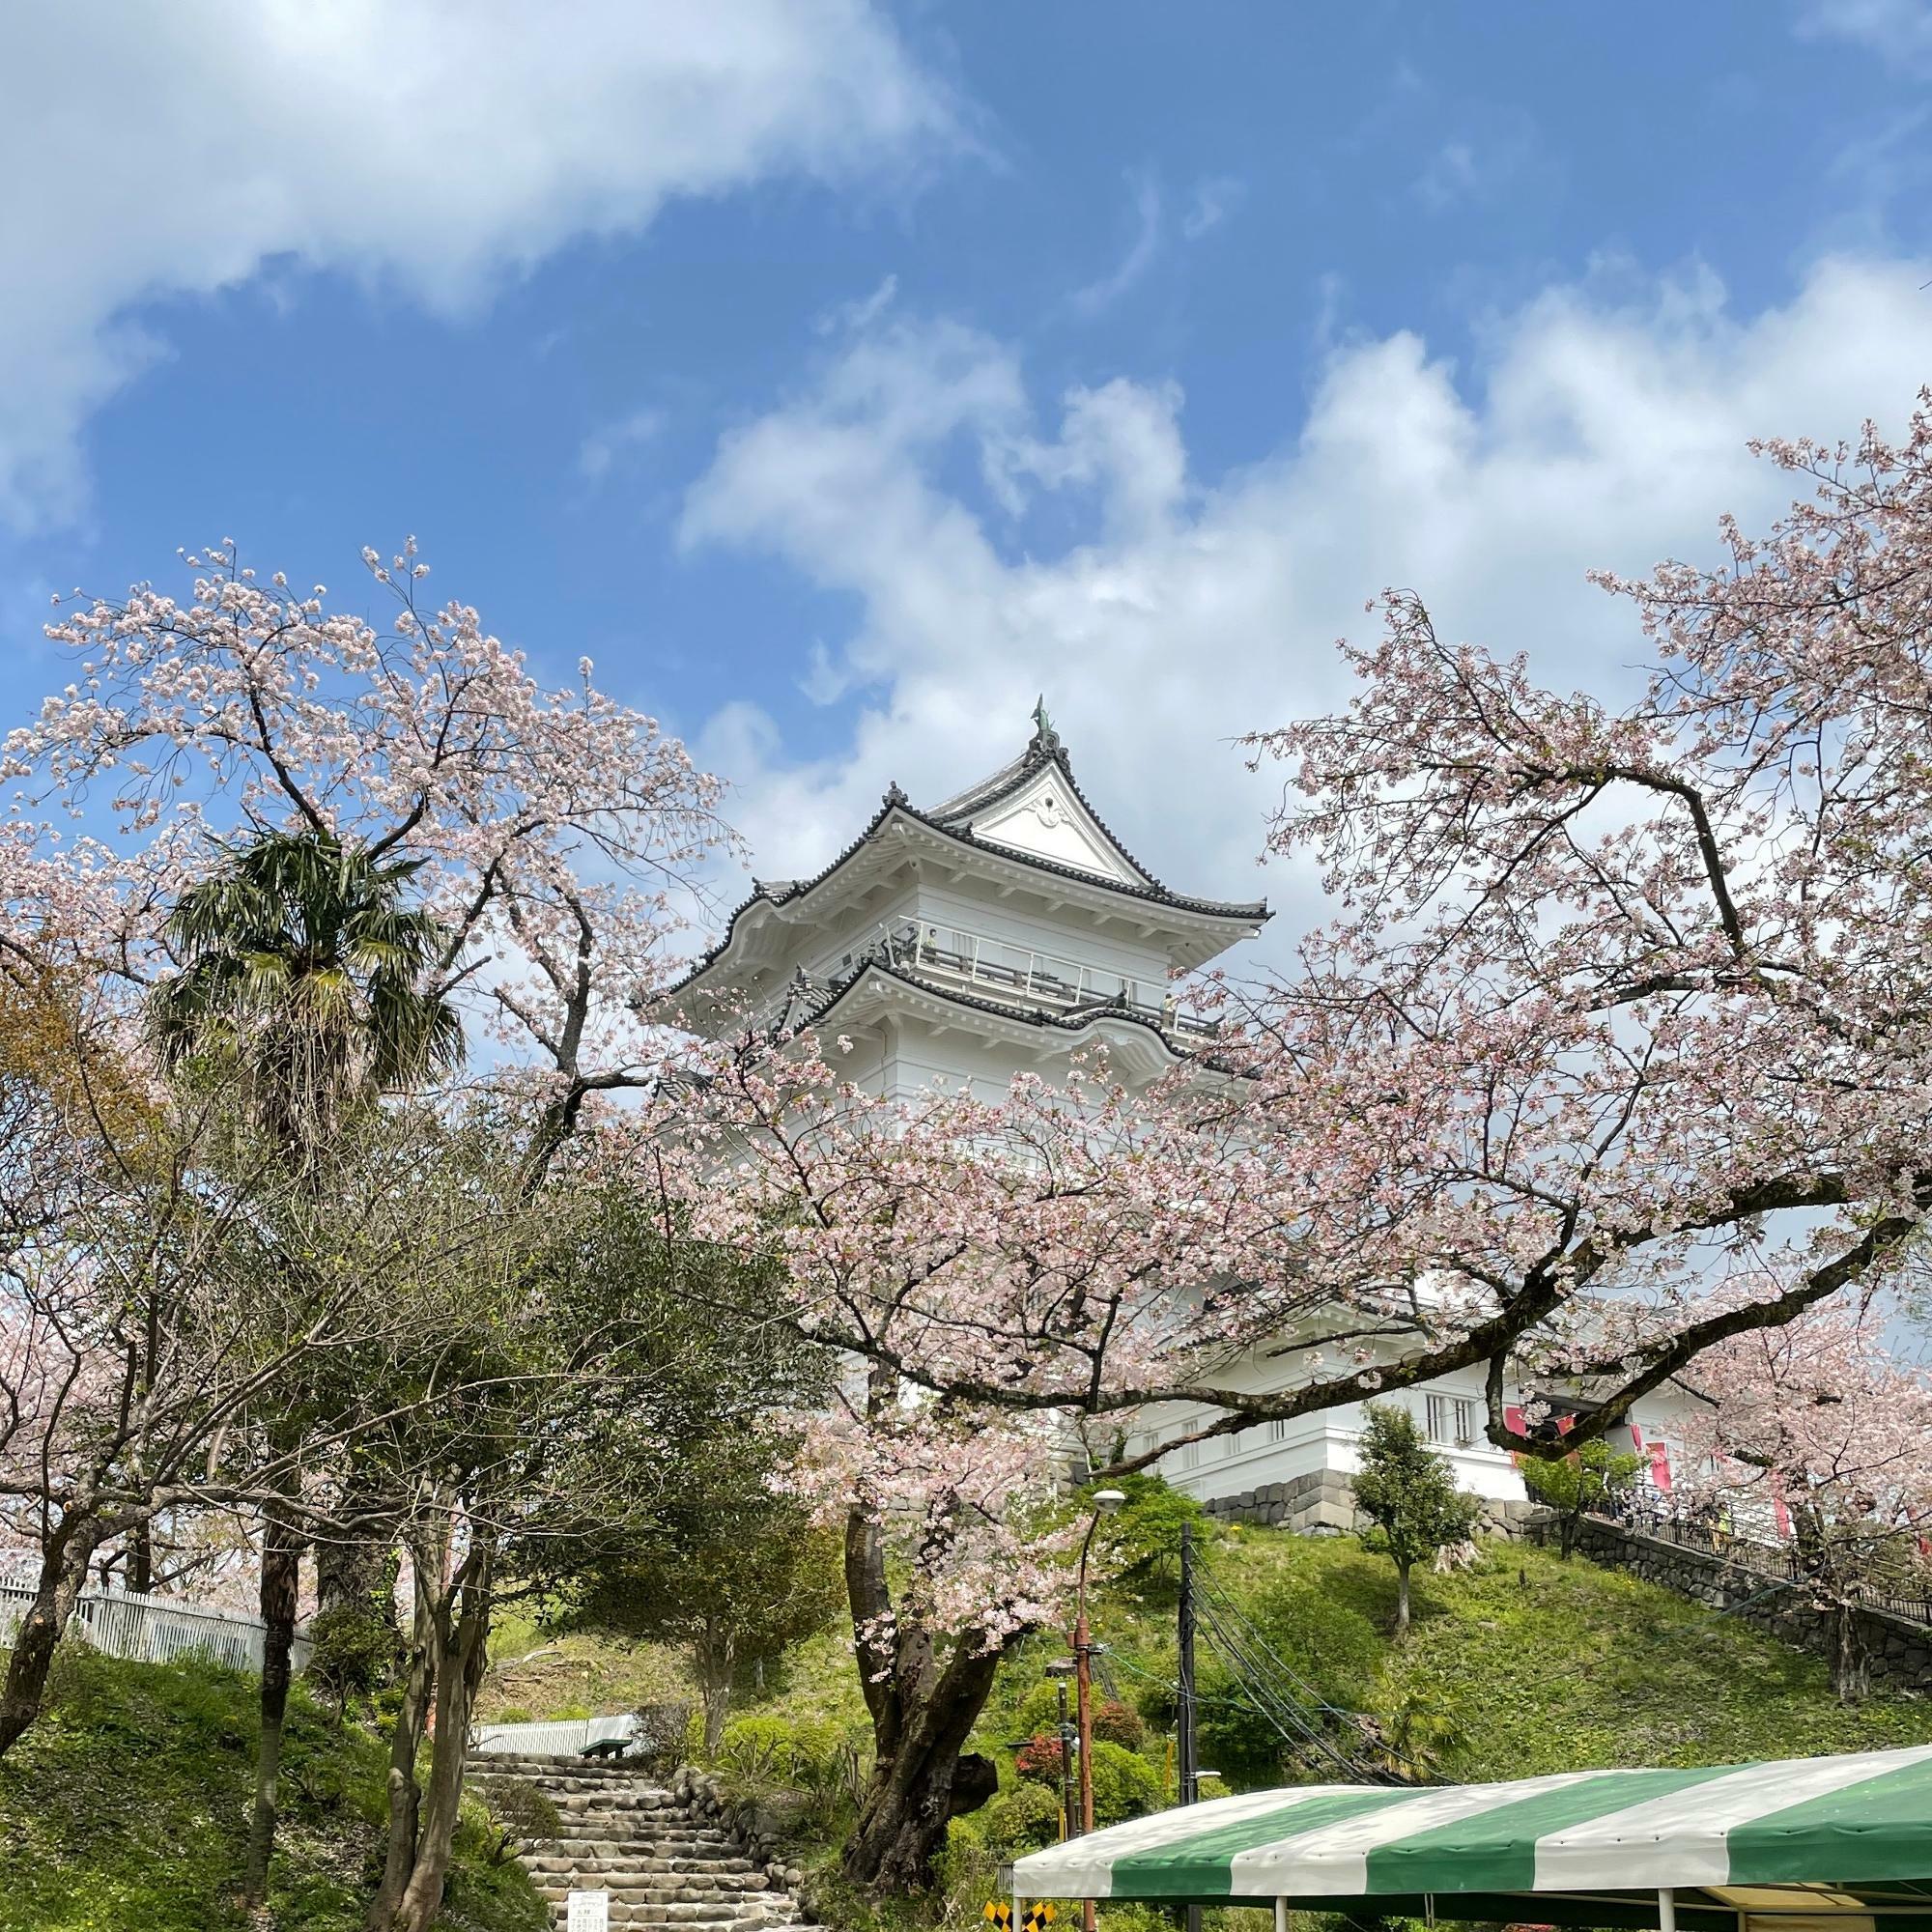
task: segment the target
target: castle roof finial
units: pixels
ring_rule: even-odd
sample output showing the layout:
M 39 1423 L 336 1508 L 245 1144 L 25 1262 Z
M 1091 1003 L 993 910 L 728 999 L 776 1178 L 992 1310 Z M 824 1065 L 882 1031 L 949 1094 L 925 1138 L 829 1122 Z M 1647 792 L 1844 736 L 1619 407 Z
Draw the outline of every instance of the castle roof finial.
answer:
M 1044 753 L 1051 753 L 1060 748 L 1061 742 L 1059 734 L 1052 724 L 1046 709 L 1042 693 L 1038 696 L 1032 716 L 1036 728 L 1030 749 Z

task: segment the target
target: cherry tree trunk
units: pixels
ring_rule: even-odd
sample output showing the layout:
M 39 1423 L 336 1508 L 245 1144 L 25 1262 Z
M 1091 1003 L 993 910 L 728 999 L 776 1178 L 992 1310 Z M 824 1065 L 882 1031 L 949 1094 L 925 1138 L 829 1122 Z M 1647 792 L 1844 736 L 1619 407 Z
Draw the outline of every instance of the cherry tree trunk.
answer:
M 1397 1636 L 1406 1635 L 1410 1626 L 1411 1595 L 1410 1591 L 1411 1566 L 1406 1562 L 1397 1562 L 1397 1601 L 1394 1632 Z
M 264 1523 L 259 1607 L 265 1627 L 263 1669 L 260 1695 L 261 1734 L 257 1756 L 255 1796 L 242 1889 L 243 1903 L 252 1908 L 265 1899 L 276 1830 L 279 1770 L 292 1673 L 292 1653 L 298 1598 L 300 1541 L 293 1526 L 272 1513 Z
M 421 1792 L 417 1776 L 417 1763 L 435 1690 L 435 1647 L 424 1631 L 427 1614 L 419 1599 L 415 1628 L 401 1702 L 393 1722 L 386 1784 L 387 1802 L 384 1873 L 365 1922 L 372 1932 L 390 1926 L 414 1861 L 420 1833 Z
M 393 1932 L 426 1932 L 440 1913 L 460 1808 L 473 1703 L 487 1665 L 487 1644 L 494 1602 L 494 1551 L 484 1543 L 473 1547 L 458 1577 L 462 1606 L 452 1626 L 447 1611 L 439 1620 L 442 1638 L 437 1671 L 434 1730 L 429 1776 L 423 1798 L 414 1861 L 390 1922 Z
M 997 1772 L 989 1758 L 961 1752 L 991 1689 L 998 1651 L 972 1660 L 968 1669 L 948 1669 L 922 1703 L 908 1714 L 913 1721 L 892 1755 L 879 1757 L 866 1793 L 855 1831 L 846 1845 L 842 1863 L 847 1880 L 883 1893 L 911 1893 L 930 1887 L 951 1819 L 982 1806 L 997 1789 Z
M 876 1526 L 855 1510 L 846 1526 L 845 1571 L 863 1687 L 873 1724 L 876 1757 L 855 1828 L 844 1848 L 841 1866 L 847 1881 L 877 1892 L 905 1894 L 929 1888 L 951 1819 L 984 1805 L 997 1789 L 997 1772 L 990 1759 L 961 1753 L 987 1698 L 1002 1653 L 999 1645 L 976 1642 L 973 1633 L 955 1638 L 946 1663 L 938 1664 L 930 1636 L 911 1618 L 895 1619 L 885 1635 L 892 1610 L 883 1541 Z
M 1832 1673 L 1833 1690 L 1841 1702 L 1848 1704 L 1860 1702 L 1869 1693 L 1869 1657 L 1856 1603 L 1841 1597 L 1833 1606 L 1833 1644 Z
M 30 1728 L 40 1715 L 52 1663 L 77 1602 L 93 1553 L 102 1539 L 101 1529 L 90 1520 L 69 1518 L 45 1545 L 34 1597 L 14 1635 L 4 1686 L 0 1688 L 0 1756 Z

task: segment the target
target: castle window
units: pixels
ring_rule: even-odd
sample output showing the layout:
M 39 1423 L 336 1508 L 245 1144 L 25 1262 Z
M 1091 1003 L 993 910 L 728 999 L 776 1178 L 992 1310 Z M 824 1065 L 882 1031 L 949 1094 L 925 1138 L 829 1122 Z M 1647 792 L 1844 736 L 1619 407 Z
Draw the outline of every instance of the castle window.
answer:
M 1478 1434 L 1477 1405 L 1473 1399 L 1429 1392 L 1426 1396 L 1426 1434 L 1431 1440 L 1438 1444 L 1465 1447 L 1476 1441 Z

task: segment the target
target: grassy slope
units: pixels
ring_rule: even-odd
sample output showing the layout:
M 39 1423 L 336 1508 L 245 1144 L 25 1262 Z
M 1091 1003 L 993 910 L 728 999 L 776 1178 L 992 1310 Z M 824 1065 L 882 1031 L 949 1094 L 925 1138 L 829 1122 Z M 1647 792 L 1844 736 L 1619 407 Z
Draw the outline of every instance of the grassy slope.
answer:
M 254 1679 L 197 1663 L 153 1666 L 111 1662 L 81 1650 L 60 1660 L 50 1709 L 0 1766 L 0 1932 L 208 1932 L 243 1922 L 231 1903 L 252 1791 L 256 1686 Z M 270 1899 L 270 1922 L 287 1932 L 349 1932 L 359 1927 L 373 1882 L 386 1759 L 384 1743 L 353 1722 L 339 1728 L 298 1688 L 292 1699 L 282 1782 L 284 1815 Z M 546 1922 L 540 1899 L 515 1863 L 492 1863 L 493 1837 L 479 1813 L 465 1821 L 442 1924 L 454 1932 L 537 1932 Z
M 1264 1627 L 1285 1657 L 1338 1703 L 1359 1708 L 1414 1696 L 1455 1719 L 1466 1741 L 1454 1769 L 1469 1779 L 1613 1764 L 1718 1762 L 1932 1741 L 1932 1699 L 1882 1695 L 1847 1709 L 1833 1697 L 1823 1662 L 1639 1578 L 1524 1545 L 1492 1544 L 1474 1572 L 1415 1578 L 1415 1629 L 1401 1646 L 1389 1641 L 1395 1592 L 1391 1567 L 1349 1538 L 1316 1539 L 1238 1526 L 1222 1534 L 1208 1558 L 1213 1577 Z M 499 1648 L 489 1701 L 544 1717 L 609 1707 L 626 1691 L 673 1695 L 677 1664 L 650 1647 L 625 1651 L 580 1634 L 524 1668 L 513 1660 L 516 1642 L 541 1647 L 541 1634 L 525 1631 Z M 1095 1596 L 1094 1634 L 1116 1650 L 1115 1675 L 1123 1694 L 1154 1713 L 1174 1673 L 1173 1589 L 1157 1580 L 1141 1590 L 1105 1586 Z M 823 1724 L 862 1726 L 864 1714 L 849 1650 L 835 1632 L 801 1646 L 768 1696 L 739 1709 Z M 1019 1707 L 1063 1644 L 1051 1634 L 1031 1639 L 1004 1667 L 973 1746 L 1008 1762 Z M 1204 1687 L 1215 1676 L 1211 1655 L 1203 1659 Z
M 1390 1641 L 1395 1588 L 1391 1567 L 1349 1538 L 1312 1539 L 1239 1527 L 1221 1535 L 1208 1559 L 1217 1582 L 1264 1627 L 1282 1655 L 1342 1707 L 1381 1710 L 1411 1699 L 1450 1720 L 1461 1741 L 1443 1771 L 1466 1780 L 1622 1764 L 1713 1763 L 1932 1741 L 1932 1700 L 1885 1695 L 1847 1709 L 1833 1696 L 1823 1662 L 1641 1579 L 1526 1546 L 1492 1544 L 1474 1572 L 1415 1580 L 1415 1628 L 1401 1645 Z M 1140 1589 L 1103 1587 L 1094 1606 L 1095 1635 L 1114 1649 L 1109 1668 L 1122 1693 L 1157 1721 L 1145 1753 L 1165 1775 L 1170 1756 L 1158 1730 L 1175 1666 L 1172 1587 L 1157 1578 Z M 831 1634 L 796 1652 L 786 1681 L 754 1711 L 862 1739 L 866 1725 L 848 1650 Z M 1029 1641 L 1005 1666 L 973 1744 L 1000 1763 L 1003 1790 L 1014 1784 L 1012 1743 L 1025 1729 L 1019 1711 L 1063 1645 L 1050 1634 Z M 901 1918 L 966 1927 L 976 1919 L 998 1858 L 1013 1848 L 978 1842 L 991 1811 L 955 1829 L 955 1853 L 943 1893 Z M 1240 1713 L 1211 1654 L 1203 1655 L 1203 1690 L 1224 1715 L 1220 1746 L 1260 1729 Z M 832 1886 L 819 1893 L 833 1918 L 859 1925 L 870 1916 Z M 824 1873 L 836 1862 L 836 1829 L 806 1859 Z M 1251 1760 L 1236 1783 L 1275 1782 L 1278 1770 Z M 1135 1912 L 1115 1909 L 1120 1932 L 1141 1932 Z
M 1453 1720 L 1464 1739 L 1449 1769 L 1465 1780 L 1621 1764 L 1713 1763 L 1932 1741 L 1932 1700 L 1887 1695 L 1846 1708 L 1832 1695 L 1824 1662 L 1664 1589 L 1578 1558 L 1568 1564 L 1536 1547 L 1492 1544 L 1474 1572 L 1415 1579 L 1415 1627 L 1404 1644 L 1390 1642 L 1395 1589 L 1390 1566 L 1347 1538 L 1315 1539 L 1239 1528 L 1226 1535 L 1208 1559 L 1220 1584 L 1261 1623 L 1283 1656 L 1340 1705 L 1377 1709 L 1411 1696 Z M 1116 1647 L 1120 1689 L 1153 1714 L 1174 1672 L 1172 1595 L 1156 1586 L 1141 1593 L 1103 1591 L 1094 1617 L 1096 1637 Z M 975 1743 L 1001 1759 L 1019 1705 L 1058 1645 L 1038 1638 L 1007 1667 Z M 791 1695 L 822 1710 L 831 1685 L 815 1682 Z M 1226 1693 L 1210 1655 L 1203 1662 L 1204 1689 Z

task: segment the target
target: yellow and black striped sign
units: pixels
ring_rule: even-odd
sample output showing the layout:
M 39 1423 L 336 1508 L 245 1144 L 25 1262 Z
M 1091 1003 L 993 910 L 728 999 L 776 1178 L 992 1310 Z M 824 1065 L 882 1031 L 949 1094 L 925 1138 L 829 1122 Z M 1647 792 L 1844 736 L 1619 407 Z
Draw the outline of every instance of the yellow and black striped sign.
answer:
M 1057 1909 L 1052 1903 L 1036 1903 L 1030 1906 L 1022 1921 L 1022 1932 L 1045 1932 L 1057 1917 Z M 1012 1932 L 1012 1907 L 1006 1901 L 991 1901 L 984 1907 L 982 1918 L 997 1932 Z

